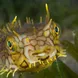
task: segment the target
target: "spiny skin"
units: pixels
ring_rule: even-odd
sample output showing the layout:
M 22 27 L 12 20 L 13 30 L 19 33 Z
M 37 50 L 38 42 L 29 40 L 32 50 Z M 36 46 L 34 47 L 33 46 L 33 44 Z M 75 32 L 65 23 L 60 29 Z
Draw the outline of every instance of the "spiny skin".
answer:
M 6 73 L 4 72 L 8 72 L 7 77 L 8 77 L 10 73 L 13 73 L 13 77 L 16 71 L 23 71 L 38 72 L 43 69 L 48 67 L 56 60 L 56 56 L 59 57 L 64 57 L 63 49 L 60 47 L 59 36 L 59 32 L 60 32 L 58 27 L 52 20 L 52 19 L 47 18 L 48 20 L 45 24 L 41 23 L 41 22 L 40 20 L 40 24 L 34 24 L 32 23 L 31 25 L 31 22 L 27 20 L 27 24 L 26 25 L 34 26 L 31 28 L 27 28 L 27 29 L 26 31 L 25 26 L 22 27 L 20 22 L 18 21 L 17 23 L 16 18 L 18 17 L 15 17 L 13 21 L 11 22 L 13 23 L 8 23 L 6 28 L 3 28 L 2 31 L 2 33 L 3 31 L 5 35 L 6 33 L 5 41 L 6 39 L 5 44 L 6 52 L 7 50 L 6 54 L 7 52 L 7 57 L 4 56 L 6 55 L 1 55 L 5 57 L 4 60 L 5 58 L 5 65 L 0 72 L 2 73 L 0 74 Z M 36 28 L 35 28 L 37 25 L 41 25 Z M 48 16 L 49 18 L 49 13 L 47 14 Z M 48 12 L 48 9 L 47 10 Z
M 5 45 L 7 49 L 7 52 L 8 56 L 4 59 L 6 60 L 5 67 L 0 71 L 1 73 L 2 74 L 6 72 L 8 72 L 7 76 L 7 78 L 9 74 L 12 73 L 13 73 L 13 75 L 14 77 L 14 73 L 17 71 L 24 71 L 37 72 L 43 69 L 48 67 L 56 60 L 56 56 L 58 56 L 58 57 L 62 56 L 63 52 L 63 51 L 59 45 L 60 44 L 59 41 L 59 29 L 55 23 L 51 21 L 53 20 L 51 18 L 48 23 L 43 27 L 41 29 L 37 29 L 35 28 L 36 31 L 35 32 L 33 28 L 32 30 L 33 32 L 22 33 L 20 34 L 13 30 L 12 31 L 14 32 L 10 32 L 11 34 L 10 36 L 9 34 L 6 38 L 6 40 Z M 56 28 L 56 26 L 58 31 L 57 33 Z
M 39 30 L 37 34 L 31 35 L 23 34 L 16 37 L 17 36 L 8 37 L 6 41 L 7 44 L 8 40 L 12 45 L 13 48 L 16 48 L 15 51 L 12 51 L 8 45 L 7 48 L 10 54 L 10 56 L 12 59 L 15 65 L 16 65 L 20 68 L 17 69 L 22 70 L 30 70 L 35 67 L 37 67 L 41 68 L 42 70 L 42 63 L 44 63 L 44 68 L 47 66 L 45 63 L 50 63 L 54 60 L 51 61 L 51 58 L 52 60 L 55 56 L 57 52 L 55 47 L 54 46 L 52 39 L 51 30 L 52 32 L 51 25 L 51 19 L 48 25 L 47 23 L 47 25 L 43 28 L 45 29 Z M 37 70 L 39 68 L 37 68 L 36 69 L 35 71 L 39 71 Z M 31 64 L 31 68 L 30 66 Z

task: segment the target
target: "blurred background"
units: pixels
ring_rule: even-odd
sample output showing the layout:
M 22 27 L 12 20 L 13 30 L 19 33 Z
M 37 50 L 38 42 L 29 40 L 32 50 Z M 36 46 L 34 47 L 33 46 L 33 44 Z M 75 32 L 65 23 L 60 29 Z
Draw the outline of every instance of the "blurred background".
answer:
M 46 13 L 45 7 L 45 3 L 47 3 L 49 7 L 50 15 L 54 22 L 55 21 L 59 26 L 61 31 L 60 38 L 61 42 L 66 50 L 67 54 L 67 57 L 65 58 L 57 59 L 59 60 L 55 61 L 51 67 L 42 71 L 38 73 L 26 73 L 26 72 L 22 74 L 15 74 L 17 75 L 13 78 L 78 78 L 78 0 L 0 0 L 0 27 L 6 26 L 5 25 L 5 24 L 13 20 L 13 19 L 17 14 L 18 18 L 19 19 L 20 19 L 22 23 L 24 23 L 26 18 L 27 17 L 34 18 L 32 19 L 36 22 L 40 22 L 39 21 L 40 16 L 42 16 L 44 21 Z M 1 78 L 5 78 L 5 74 L 1 76 L 0 77 Z M 12 76 L 9 77 L 12 78 Z

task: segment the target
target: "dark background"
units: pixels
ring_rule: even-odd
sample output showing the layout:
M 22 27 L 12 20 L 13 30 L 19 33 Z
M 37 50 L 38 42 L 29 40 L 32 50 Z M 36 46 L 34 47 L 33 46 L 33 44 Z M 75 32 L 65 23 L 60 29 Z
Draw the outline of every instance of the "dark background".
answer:
M 16 14 L 21 21 L 25 21 L 26 16 L 29 17 L 29 16 L 35 20 L 36 21 L 38 21 L 40 16 L 43 16 L 44 19 L 45 11 L 45 3 L 47 3 L 49 7 L 50 14 L 52 19 L 63 27 L 74 28 L 78 26 L 78 0 L 0 0 L 0 25 L 1 25 L 10 21 L 12 21 L 12 20 Z

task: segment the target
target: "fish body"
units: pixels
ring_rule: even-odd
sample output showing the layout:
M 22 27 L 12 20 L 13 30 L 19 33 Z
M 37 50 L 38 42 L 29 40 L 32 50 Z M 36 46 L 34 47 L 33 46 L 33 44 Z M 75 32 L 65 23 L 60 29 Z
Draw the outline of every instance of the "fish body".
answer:
M 41 22 L 40 20 L 40 24 L 30 24 L 30 21 L 29 23 L 27 19 L 27 23 L 24 25 L 30 25 L 33 27 L 25 29 L 25 26 L 21 27 L 21 26 L 20 22 L 16 22 L 16 18 L 17 18 L 16 16 L 12 22 L 11 24 L 10 22 L 5 30 L 4 32 L 4 29 L 3 28 L 3 32 L 7 35 L 5 39 L 5 46 L 7 50 L 6 54 L 7 53 L 8 54 L 6 58 L 5 59 L 5 65 L 0 72 L 2 73 L 0 74 L 6 73 L 4 72 L 8 72 L 7 77 L 8 77 L 10 73 L 13 73 L 13 77 L 16 71 L 24 71 L 35 72 L 39 72 L 39 71 L 48 67 L 55 61 L 57 57 L 63 57 L 61 56 L 65 57 L 64 56 L 63 50 L 60 45 L 59 36 L 60 30 L 56 23 L 53 22 L 51 18 L 50 20 L 49 17 L 48 6 L 46 5 L 47 16 L 48 16 L 47 20 L 45 24 L 41 23 Z M 7 33 L 5 32 L 9 32 L 10 33 Z

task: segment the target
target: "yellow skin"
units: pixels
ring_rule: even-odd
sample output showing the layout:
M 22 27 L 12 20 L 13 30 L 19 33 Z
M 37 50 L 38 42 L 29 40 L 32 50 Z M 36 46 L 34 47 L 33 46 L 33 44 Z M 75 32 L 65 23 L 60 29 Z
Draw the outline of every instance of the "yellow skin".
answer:
M 59 45 L 59 29 L 53 21 L 53 25 L 52 23 L 52 19 L 50 19 L 49 23 L 42 29 L 38 31 L 38 33 L 33 35 L 27 36 L 26 36 L 27 34 L 20 35 L 14 31 L 15 32 L 13 36 L 11 36 L 7 37 L 6 42 L 6 46 L 8 50 L 9 55 L 12 60 L 13 64 L 17 66 L 18 67 L 14 68 L 14 70 L 17 69 L 20 71 L 24 71 L 37 72 L 45 68 L 46 68 L 52 64 L 54 60 L 55 62 L 56 58 L 56 54 L 59 57 L 63 55 L 62 52 L 63 54 L 61 47 Z M 55 27 L 56 29 L 56 26 L 58 31 L 56 33 Z M 13 68 L 12 64 L 11 66 L 12 62 L 11 64 L 10 62 L 11 68 Z M 28 48 L 28 52 L 27 54 L 27 50 Z M 32 60 L 32 62 L 28 62 L 30 61 Z
M 65 55 L 62 48 L 58 45 L 60 44 L 59 39 L 59 33 L 60 31 L 58 26 L 53 22 L 52 23 L 52 19 L 50 19 L 46 25 L 42 29 L 38 30 L 35 28 L 36 31 L 35 32 L 33 28 L 33 33 L 30 34 L 30 35 L 27 33 L 19 34 L 15 31 L 13 31 L 13 35 L 7 37 L 6 42 L 6 47 L 8 51 L 9 56 L 8 57 L 6 60 L 6 67 L 2 68 L 1 72 L 0 70 L 1 74 L 2 74 L 6 72 L 8 72 L 7 77 L 8 77 L 10 73 L 13 73 L 13 77 L 14 75 L 14 74 L 17 70 L 19 71 L 23 71 L 38 72 L 43 69 L 48 67 L 56 60 L 56 56 L 59 57 L 64 57 Z M 16 20 L 17 17 L 14 17 L 16 18 L 12 21 L 12 26 L 13 24 Z M 49 13 L 46 14 L 49 16 Z M 48 12 L 48 8 L 47 10 L 46 8 L 47 12 Z M 9 28 L 8 31 L 10 31 Z M 47 4 L 46 7 L 47 8 Z

